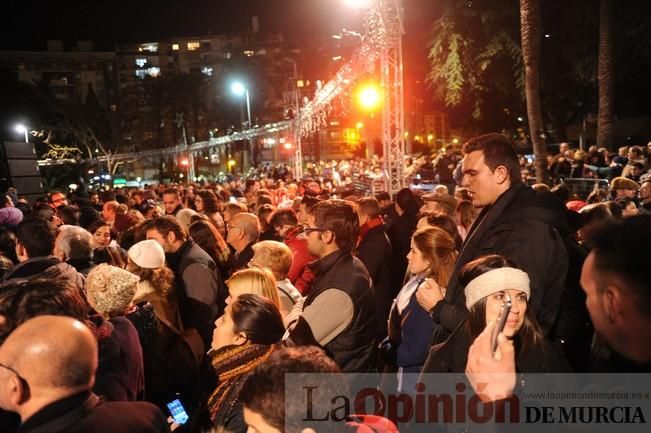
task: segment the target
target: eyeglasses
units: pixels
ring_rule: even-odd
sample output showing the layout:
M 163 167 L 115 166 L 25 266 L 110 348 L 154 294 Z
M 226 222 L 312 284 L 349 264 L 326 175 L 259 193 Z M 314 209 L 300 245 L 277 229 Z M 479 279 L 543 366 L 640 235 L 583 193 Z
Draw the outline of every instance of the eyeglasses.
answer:
M 29 386 L 29 384 L 27 380 L 22 376 L 13 368 L 2 363 L 0 363 L 0 367 L 4 368 L 9 371 L 16 375 L 18 379 L 26 385 Z
M 236 226 L 230 225 L 232 224 L 227 223 L 226 226 L 227 230 L 236 229 L 244 230 L 243 229 L 243 228 Z
M 305 227 L 304 226 L 303 231 L 306 235 L 308 235 L 312 232 L 323 232 L 330 231 L 329 229 L 319 228 L 309 227 Z

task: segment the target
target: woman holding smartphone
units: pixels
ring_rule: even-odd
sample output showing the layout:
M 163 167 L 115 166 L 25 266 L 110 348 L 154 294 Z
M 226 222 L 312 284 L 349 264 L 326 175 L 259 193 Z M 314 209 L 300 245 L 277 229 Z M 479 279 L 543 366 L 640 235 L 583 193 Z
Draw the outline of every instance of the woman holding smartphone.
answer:
M 459 281 L 465 288 L 466 306 L 469 312 L 467 319 L 459 325 L 447 341 L 431 348 L 429 356 L 423 368 L 422 373 L 464 373 L 466 365 L 468 351 L 472 342 L 485 328 L 491 322 L 504 324 L 503 332 L 506 337 L 513 340 L 516 353 L 516 370 L 525 373 L 554 373 L 569 372 L 570 369 L 563 355 L 545 339 L 532 311 L 528 305 L 530 291 L 528 274 L 516 267 L 504 257 L 499 255 L 488 255 L 468 263 L 460 272 Z M 499 315 L 508 299 L 511 306 L 504 321 Z
M 210 364 L 216 376 L 217 384 L 206 389 L 201 405 L 192 415 L 188 423 L 180 427 L 178 431 L 189 432 L 201 432 L 213 427 L 220 431 L 227 431 L 233 433 L 246 433 L 247 427 L 243 418 L 243 409 L 238 397 L 241 386 L 252 370 L 267 359 L 276 348 L 285 331 L 282 319 L 277 306 L 268 299 L 254 294 L 241 294 L 226 307 L 224 315 L 217 319 L 210 351 L 208 353 Z

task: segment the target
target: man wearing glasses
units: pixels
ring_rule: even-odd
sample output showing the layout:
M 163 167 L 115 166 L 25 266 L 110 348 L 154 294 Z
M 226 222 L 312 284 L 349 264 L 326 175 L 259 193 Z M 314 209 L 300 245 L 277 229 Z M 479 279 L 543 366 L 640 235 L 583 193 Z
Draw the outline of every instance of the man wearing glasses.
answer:
M 376 344 L 376 326 L 374 292 L 368 272 L 362 262 L 351 254 L 356 243 L 359 230 L 359 218 L 352 205 L 347 202 L 339 200 L 326 200 L 315 205 L 310 211 L 308 218 L 308 224 L 304 231 L 307 238 L 309 252 L 319 259 L 311 265 L 315 275 L 309 294 L 294 307 L 287 320 L 289 325 L 287 339 L 290 344 L 301 345 L 315 345 L 323 347 L 344 372 L 368 372 L 373 366 L 373 361 Z
M 247 268 L 248 264 L 253 257 L 254 253 L 252 247 L 253 244 L 257 242 L 260 232 L 258 218 L 254 214 L 243 212 L 234 216 L 227 224 L 227 242 L 234 250 L 232 271 L 234 272 L 238 270 Z

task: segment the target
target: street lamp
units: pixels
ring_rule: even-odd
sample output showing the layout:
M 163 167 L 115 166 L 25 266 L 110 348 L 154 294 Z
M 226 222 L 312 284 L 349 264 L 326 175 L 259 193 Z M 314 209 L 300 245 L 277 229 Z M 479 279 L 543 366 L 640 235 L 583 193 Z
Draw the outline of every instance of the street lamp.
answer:
M 16 132 L 25 134 L 24 135 L 24 138 L 26 143 L 29 143 L 28 134 L 28 129 L 25 125 L 21 124 L 17 124 L 14 128 Z
M 245 95 L 246 99 L 247 117 L 247 128 L 251 128 L 252 124 L 251 120 L 250 99 L 249 89 L 240 81 L 234 81 L 231 86 L 231 90 L 236 96 L 240 97 Z
M 250 99 L 250 95 L 248 87 L 244 83 L 240 81 L 236 81 L 231 84 L 231 90 L 233 94 L 240 97 L 244 94 L 246 99 L 247 117 L 247 129 L 250 129 L 252 126 L 251 118 Z M 255 165 L 254 164 L 253 145 L 251 139 L 247 139 L 248 143 L 250 159 L 251 166 Z

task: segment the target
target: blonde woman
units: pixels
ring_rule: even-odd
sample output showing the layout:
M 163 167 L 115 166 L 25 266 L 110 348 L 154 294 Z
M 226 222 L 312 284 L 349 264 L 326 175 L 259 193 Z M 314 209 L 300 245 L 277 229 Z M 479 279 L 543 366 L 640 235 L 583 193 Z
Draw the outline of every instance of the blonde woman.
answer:
M 263 268 L 251 268 L 241 270 L 234 273 L 229 280 L 226 281 L 229 291 L 229 295 L 226 301 L 227 305 L 233 303 L 238 296 L 244 294 L 256 294 L 268 298 L 278 309 L 280 304 L 278 295 L 278 291 L 276 287 L 276 281 L 271 271 Z
M 402 288 L 394 301 L 389 318 L 389 335 L 382 347 L 386 360 L 398 368 L 397 387 L 399 392 L 413 392 L 418 375 L 428 355 L 429 340 L 433 330 L 433 322 L 428 312 L 419 305 L 416 295 L 419 288 L 430 286 L 439 289 L 447 286 L 454 267 L 457 256 L 454 239 L 445 231 L 437 227 L 431 227 L 414 232 L 407 258 L 409 263 L 408 267 L 411 277 Z

